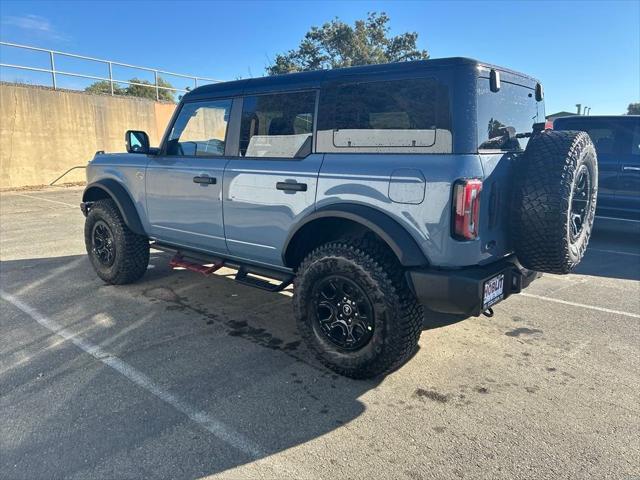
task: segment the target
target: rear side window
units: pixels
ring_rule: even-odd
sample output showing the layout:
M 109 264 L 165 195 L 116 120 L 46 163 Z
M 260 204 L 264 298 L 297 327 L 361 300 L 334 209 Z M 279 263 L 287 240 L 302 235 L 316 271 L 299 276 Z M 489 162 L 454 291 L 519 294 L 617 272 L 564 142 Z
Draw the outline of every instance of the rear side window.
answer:
M 615 133 L 614 128 L 609 127 L 609 128 L 603 126 L 599 128 L 588 128 L 586 130 L 595 146 L 598 154 L 614 154 L 616 149 L 616 137 L 621 137 Z
M 268 95 L 248 96 L 244 98 L 241 124 L 240 141 L 240 155 L 244 157 L 260 157 L 293 158 L 301 156 L 301 152 L 310 152 L 312 139 L 316 92 L 311 91 Z
M 363 152 L 406 153 L 411 152 L 434 153 L 450 153 L 452 148 L 451 126 L 448 90 L 446 86 L 431 78 L 419 78 L 398 80 L 341 84 L 328 87 L 321 92 L 320 115 L 317 143 L 317 152 Z
M 518 138 L 511 138 L 507 133 L 507 129 L 512 128 L 515 134 L 531 133 L 534 123 L 544 122 L 544 103 L 535 101 L 535 89 L 503 81 L 499 91 L 493 93 L 490 89 L 490 82 L 488 78 L 479 78 L 477 89 L 477 107 L 478 149 L 483 150 L 516 151 L 524 150 L 528 141 L 528 137 Z
M 615 118 L 607 119 L 589 119 L 588 116 L 583 118 L 573 118 L 565 120 L 558 119 L 556 123 L 559 130 L 573 130 L 584 131 L 588 133 L 596 149 L 597 155 L 612 155 L 616 154 L 629 155 L 638 155 L 640 152 L 640 121 L 636 122 L 630 121 L 626 118 L 619 119 Z
M 185 103 L 172 127 L 167 143 L 167 149 L 166 154 L 170 156 L 224 156 L 227 127 L 232 100 L 215 100 L 201 102 Z

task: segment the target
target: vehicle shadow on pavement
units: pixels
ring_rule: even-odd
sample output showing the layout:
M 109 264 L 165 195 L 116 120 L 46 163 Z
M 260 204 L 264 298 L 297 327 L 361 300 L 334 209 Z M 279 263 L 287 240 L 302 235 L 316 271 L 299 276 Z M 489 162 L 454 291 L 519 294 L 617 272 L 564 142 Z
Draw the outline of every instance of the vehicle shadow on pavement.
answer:
M 228 278 L 206 278 L 191 272 L 169 271 L 166 254 L 152 254 L 151 267 L 140 282 L 126 286 L 107 286 L 97 278 L 85 256 L 3 261 L 1 289 L 82 339 L 86 345 L 95 345 L 149 379 L 156 391 L 139 384 L 51 332 L 10 303 L 2 300 L 0 355 L 0 414 L 4 421 L 0 477 L 54 478 L 69 477 L 135 478 L 146 477 L 195 478 L 227 470 L 317 439 L 363 414 L 364 404 L 358 399 L 380 381 L 355 381 L 339 376 L 321 366 L 300 341 L 291 312 L 291 298 L 238 285 Z M 258 455 L 229 442 L 224 431 L 239 435 L 260 448 Z M 190 418 L 161 396 L 170 395 L 185 407 L 206 416 Z M 305 476 L 304 466 L 296 465 L 295 474 Z
M 576 268 L 575 273 L 584 275 L 640 281 L 640 226 L 633 224 L 627 225 L 622 222 L 614 221 L 606 221 L 597 219 L 584 259 Z

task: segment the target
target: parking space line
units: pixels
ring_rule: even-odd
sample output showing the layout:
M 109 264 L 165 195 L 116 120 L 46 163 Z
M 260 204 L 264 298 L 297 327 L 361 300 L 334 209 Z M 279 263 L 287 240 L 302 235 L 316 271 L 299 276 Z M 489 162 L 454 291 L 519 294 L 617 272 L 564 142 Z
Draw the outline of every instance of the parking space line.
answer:
M 634 256 L 640 257 L 640 253 L 626 252 L 614 250 L 604 249 L 592 248 L 588 248 L 587 252 L 588 251 L 592 251 L 606 253 L 616 254 Z
M 38 197 L 40 196 L 35 196 L 24 194 L 17 194 L 17 196 L 19 196 L 33 199 L 38 200 L 46 201 L 52 203 L 64 205 L 69 207 L 78 208 L 79 208 L 79 205 L 75 205 L 64 202 Z
M 70 341 L 79 348 L 110 368 L 123 375 L 129 380 L 161 400 L 170 405 L 219 439 L 254 459 L 265 457 L 263 450 L 253 442 L 240 433 L 233 430 L 207 413 L 192 406 L 160 386 L 147 376 L 116 356 L 112 355 L 95 344 L 80 338 L 75 334 L 61 326 L 53 320 L 45 316 L 10 293 L 0 290 L 0 297 L 20 310 L 43 327 L 66 340 Z
M 626 316 L 633 318 L 640 318 L 640 314 L 638 314 L 601 307 L 574 302 L 543 296 L 522 292 L 521 295 L 526 297 L 539 299 L 557 303 L 579 307 L 593 310 L 608 313 L 616 314 Z

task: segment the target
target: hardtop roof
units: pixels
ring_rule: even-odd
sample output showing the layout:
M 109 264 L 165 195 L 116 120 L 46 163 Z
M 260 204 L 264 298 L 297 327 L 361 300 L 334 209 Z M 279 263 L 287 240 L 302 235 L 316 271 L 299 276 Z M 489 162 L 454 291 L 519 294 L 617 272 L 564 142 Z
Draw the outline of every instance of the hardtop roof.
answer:
M 525 74 L 466 57 L 451 57 L 444 58 L 390 63 L 360 66 L 276 75 L 209 84 L 201 86 L 186 94 L 184 98 L 225 95 L 238 95 L 246 91 L 267 90 L 271 87 L 280 90 L 285 89 L 318 88 L 322 82 L 355 76 L 386 73 L 397 74 L 415 72 L 422 70 L 433 70 L 460 66 L 483 67 L 487 69 L 494 69 L 532 81 L 537 82 L 535 78 Z

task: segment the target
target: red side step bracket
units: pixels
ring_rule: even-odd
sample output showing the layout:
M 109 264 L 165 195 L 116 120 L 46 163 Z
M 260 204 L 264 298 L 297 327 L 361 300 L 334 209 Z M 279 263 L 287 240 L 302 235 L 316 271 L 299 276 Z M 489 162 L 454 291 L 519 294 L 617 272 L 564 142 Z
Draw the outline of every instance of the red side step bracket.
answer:
M 183 256 L 177 253 L 169 262 L 169 266 L 172 268 L 181 268 L 206 275 L 212 274 L 216 271 L 224 266 L 224 261 L 218 261 L 214 262 L 212 266 L 208 266 L 186 260 L 185 260 Z

